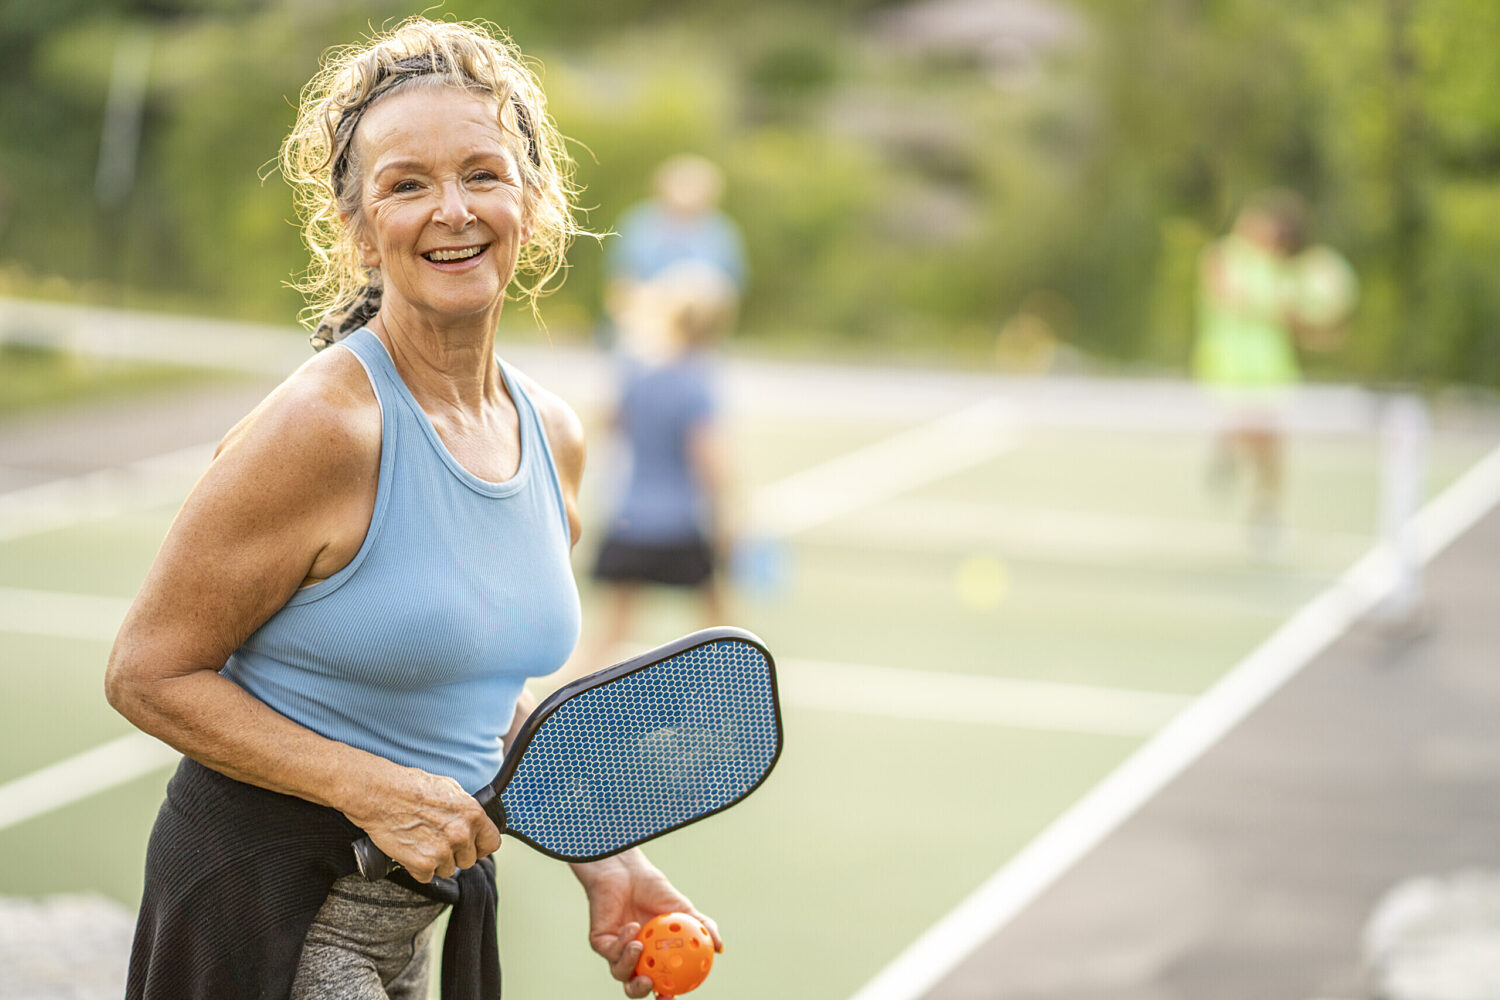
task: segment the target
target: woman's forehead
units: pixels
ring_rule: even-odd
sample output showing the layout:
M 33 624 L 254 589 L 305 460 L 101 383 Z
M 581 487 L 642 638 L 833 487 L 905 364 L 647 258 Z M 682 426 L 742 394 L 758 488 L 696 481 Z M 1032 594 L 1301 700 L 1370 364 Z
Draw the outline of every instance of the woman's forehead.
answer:
M 362 148 L 366 162 L 378 167 L 370 158 L 396 153 L 428 155 L 460 146 L 478 148 L 489 147 L 508 152 L 511 142 L 498 123 L 498 102 L 491 96 L 451 87 L 430 87 L 422 86 L 393 94 L 377 101 L 361 119 L 353 141 Z

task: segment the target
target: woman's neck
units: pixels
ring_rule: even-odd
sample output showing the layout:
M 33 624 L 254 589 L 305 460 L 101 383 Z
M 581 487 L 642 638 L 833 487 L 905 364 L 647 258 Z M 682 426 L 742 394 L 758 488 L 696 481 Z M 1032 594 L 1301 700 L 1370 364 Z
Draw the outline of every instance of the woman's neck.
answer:
M 414 311 L 401 309 L 398 303 L 384 303 L 368 326 L 384 344 L 404 382 L 426 409 L 440 404 L 471 410 L 485 406 L 499 386 L 498 371 L 494 356 L 495 331 L 499 310 L 462 322 L 438 326 Z

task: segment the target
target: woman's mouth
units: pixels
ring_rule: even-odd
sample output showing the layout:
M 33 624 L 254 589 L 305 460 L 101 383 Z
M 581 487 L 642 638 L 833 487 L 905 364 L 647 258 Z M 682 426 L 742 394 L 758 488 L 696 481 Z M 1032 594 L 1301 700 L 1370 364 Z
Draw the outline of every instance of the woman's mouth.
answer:
M 488 244 L 459 248 L 446 248 L 433 250 L 420 254 L 426 259 L 434 263 L 449 263 L 469 260 L 480 255 L 488 248 Z

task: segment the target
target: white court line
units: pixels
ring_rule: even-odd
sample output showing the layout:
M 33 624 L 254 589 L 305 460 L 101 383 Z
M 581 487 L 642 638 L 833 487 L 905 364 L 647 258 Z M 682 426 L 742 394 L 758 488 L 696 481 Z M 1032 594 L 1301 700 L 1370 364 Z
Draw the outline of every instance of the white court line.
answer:
M 777 687 L 788 705 L 819 710 L 911 720 L 990 725 L 1046 731 L 1141 737 L 1155 732 L 1190 701 L 1186 696 L 1155 692 L 888 667 L 792 659 L 778 662 Z
M 918 1000 L 985 941 L 1013 919 L 1067 871 L 1378 603 L 1391 587 L 1389 560 L 1379 549 L 1364 556 L 1334 584 L 1307 605 L 951 911 L 918 938 L 853 996 L 852 1000 Z M 1494 450 L 1423 510 L 1417 519 L 1424 559 L 1429 561 L 1500 502 L 1500 449 Z
M 987 399 L 943 417 L 833 458 L 758 489 L 751 500 L 751 519 L 757 531 L 773 536 L 786 536 L 825 524 L 853 511 L 984 462 L 1019 445 L 1021 438 L 998 400 Z
M 214 445 L 206 443 L 115 467 L 0 493 L 0 542 L 93 520 L 100 520 L 180 502 L 212 458 Z
M 1460 535 L 1488 513 L 1500 500 L 1500 448 L 1495 448 L 1422 510 L 1416 519 L 1416 532 L 1423 562 L 1432 560 Z
M 977 465 L 1019 445 L 1020 437 L 1004 418 L 998 401 L 985 400 L 951 414 L 842 455 L 758 488 L 750 499 L 756 528 L 778 537 L 803 531 L 932 481 Z M 180 502 L 211 460 L 216 443 L 194 446 L 116 467 L 0 493 L 0 542 L 89 520 L 99 520 Z
M 75 639 L 113 641 L 130 603 L 130 599 L 59 592 L 0 587 L 0 631 Z
M 1106 687 L 811 660 L 783 660 L 778 680 L 786 703 L 810 709 L 916 720 L 978 724 L 1050 731 L 1129 736 L 1150 735 L 1189 701 L 1183 695 Z M 131 601 L 122 598 L 0 587 L 0 631 L 78 639 L 112 641 Z
M 1099 511 L 1025 507 L 944 498 L 890 497 L 872 509 L 821 530 L 818 541 L 889 550 L 931 551 L 945 548 L 969 553 L 987 544 L 1015 554 L 1082 561 L 1091 564 L 1115 561 L 1176 558 L 1197 560 L 1230 556 L 1242 561 L 1246 548 L 1246 528 L 1242 519 L 1220 521 L 1118 514 Z M 1340 562 L 1371 544 L 1371 533 L 1287 529 L 1286 548 L 1314 557 L 1338 557 Z
M 125 735 L 0 786 L 0 831 L 160 769 L 181 759 L 178 752 L 144 733 L 135 732 Z

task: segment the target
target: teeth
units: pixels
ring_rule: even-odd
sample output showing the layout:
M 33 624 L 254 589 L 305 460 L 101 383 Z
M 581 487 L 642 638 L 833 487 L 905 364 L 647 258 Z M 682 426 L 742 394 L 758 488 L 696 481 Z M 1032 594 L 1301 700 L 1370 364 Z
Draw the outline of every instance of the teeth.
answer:
M 424 255 L 431 260 L 437 262 L 467 259 L 476 255 L 483 250 L 484 246 L 476 246 L 455 250 L 438 250 L 430 252 Z

